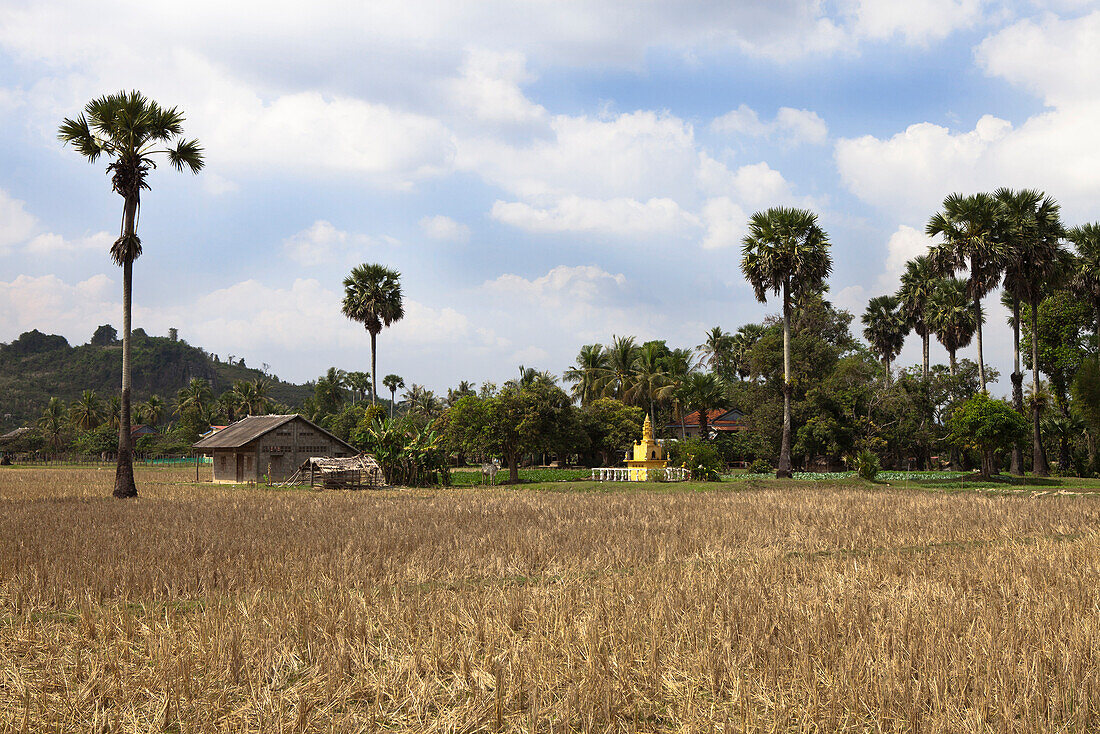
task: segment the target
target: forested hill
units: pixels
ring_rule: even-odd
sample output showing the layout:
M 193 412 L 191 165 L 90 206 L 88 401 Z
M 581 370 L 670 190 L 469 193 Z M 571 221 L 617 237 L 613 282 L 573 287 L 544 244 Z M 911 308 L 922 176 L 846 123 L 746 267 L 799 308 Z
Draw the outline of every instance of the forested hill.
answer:
M 94 390 L 103 399 L 120 392 L 122 348 L 110 326 L 99 328 L 88 344 L 72 347 L 63 336 L 44 334 L 36 330 L 24 333 L 10 344 L 0 344 L 0 426 L 7 428 L 28 424 L 36 420 L 51 397 L 60 397 L 67 405 L 87 389 Z M 170 405 L 177 391 L 196 376 L 210 381 L 215 395 L 231 388 L 235 380 L 253 380 L 266 377 L 261 370 L 247 367 L 235 360 L 231 363 L 211 355 L 204 350 L 174 338 L 148 336 L 142 329 L 134 329 L 132 343 L 133 400 L 135 404 L 156 393 Z M 295 408 L 312 394 L 312 387 L 282 382 L 273 377 L 267 377 L 271 382 L 268 398 Z

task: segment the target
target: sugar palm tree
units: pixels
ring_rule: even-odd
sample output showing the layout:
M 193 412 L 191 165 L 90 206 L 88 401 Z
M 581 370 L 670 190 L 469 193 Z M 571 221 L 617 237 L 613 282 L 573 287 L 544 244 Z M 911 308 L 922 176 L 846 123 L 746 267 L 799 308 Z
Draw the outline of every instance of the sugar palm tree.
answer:
M 63 445 L 66 420 L 66 410 L 61 400 L 56 397 L 51 397 L 47 405 L 37 423 L 39 428 L 50 447 L 56 451 Z
M 928 304 L 938 279 L 931 260 L 927 255 L 918 257 L 906 263 L 906 268 L 901 277 L 901 286 L 897 295 L 903 312 L 911 327 L 922 339 L 922 376 L 926 379 L 929 375 L 929 349 L 931 332 L 928 322 Z
M 1031 346 L 1033 389 L 1037 388 L 1039 379 L 1038 360 L 1038 334 L 1037 325 L 1038 305 L 1048 287 L 1058 275 L 1067 269 L 1067 251 L 1061 246 L 1065 231 L 1059 216 L 1060 207 L 1052 198 L 1034 190 L 1015 191 L 1003 187 L 993 194 L 1000 207 L 999 224 L 1000 236 L 1005 246 L 1005 262 L 1004 291 L 1012 310 L 1014 353 L 1013 396 L 1017 409 L 1023 412 L 1022 375 L 1020 365 L 1020 302 L 1027 302 L 1031 311 Z M 1040 402 L 1032 403 L 1033 443 L 1033 472 L 1039 476 L 1049 476 L 1049 468 L 1042 441 Z M 1023 473 L 1022 460 L 1014 456 L 1013 467 L 1019 475 Z
M 1074 245 L 1076 255 L 1072 269 L 1071 284 L 1074 291 L 1080 298 L 1087 299 L 1093 306 L 1096 317 L 1096 327 L 1097 349 L 1100 353 L 1100 223 L 1091 223 L 1072 228 L 1066 236 Z
M 396 390 L 405 388 L 405 382 L 401 376 L 394 374 L 389 374 L 384 377 L 383 382 L 384 386 L 391 391 L 390 419 L 393 419 Z
M 387 327 L 404 317 L 403 299 L 399 272 L 379 264 L 364 264 L 355 267 L 344 281 L 345 293 L 342 310 L 347 317 L 364 325 L 370 335 L 371 345 L 371 392 L 372 404 L 376 404 L 377 390 L 376 339 L 383 327 Z
M 349 371 L 346 375 L 346 379 L 347 387 L 352 391 L 353 399 L 353 404 L 358 400 L 363 400 L 368 392 L 371 388 L 371 382 L 370 373 L 361 371 Z
M 93 390 L 84 390 L 80 398 L 73 402 L 69 410 L 69 418 L 72 424 L 78 431 L 92 431 L 104 422 L 104 408 L 102 402 Z
M 908 327 L 907 321 L 898 299 L 891 295 L 883 295 L 871 299 L 861 320 L 865 326 L 863 333 L 870 345 L 873 352 L 883 360 L 888 380 L 891 374 L 891 362 L 900 353 Z
M 203 152 L 197 140 L 182 138 L 184 115 L 176 108 L 165 108 L 136 91 L 104 95 L 87 103 L 82 114 L 75 119 L 66 118 L 59 128 L 58 137 L 64 144 L 70 144 L 91 163 L 103 156 L 111 160 L 106 169 L 111 177 L 112 189 L 123 198 L 124 204 L 120 236 L 111 247 L 111 257 L 123 270 L 123 352 L 120 429 L 114 496 L 124 498 L 136 496 L 137 492 L 133 474 L 131 425 L 131 305 L 133 263 L 142 253 L 142 243 L 136 232 L 139 215 L 141 190 L 150 188 L 146 177 L 156 165 L 156 157 L 163 154 L 178 172 L 186 168 L 197 174 L 203 167 Z
M 599 343 L 582 346 L 574 365 L 564 372 L 564 380 L 573 384 L 571 391 L 573 397 L 583 406 L 600 396 L 608 373 L 609 363 L 608 351 Z
M 967 293 L 967 285 L 965 281 L 954 278 L 944 278 L 938 280 L 935 288 L 929 300 L 929 325 L 936 337 L 948 352 L 950 376 L 957 376 L 957 351 L 969 345 L 977 329 L 977 320 L 985 317 L 980 311 L 977 319 Z
M 780 455 L 777 470 L 777 477 L 791 478 L 791 404 L 792 382 L 790 359 L 790 327 L 792 298 L 800 297 L 807 293 L 824 289 L 832 264 L 828 251 L 828 236 L 818 224 L 816 215 L 809 211 L 782 207 L 776 207 L 752 215 L 749 222 L 749 232 L 743 239 L 742 270 L 753 288 L 758 301 L 765 303 L 769 290 L 782 298 L 784 371 L 784 413 Z
M 981 322 L 981 299 L 998 285 L 1007 248 L 997 235 L 998 205 L 990 194 L 981 193 L 968 196 L 954 193 L 944 199 L 943 210 L 932 216 L 926 227 L 926 234 L 931 237 L 942 236 L 943 242 L 932 247 L 930 255 L 934 267 L 941 275 L 949 276 L 960 270 L 967 271 L 967 294 L 975 314 L 976 329 L 975 333 L 981 390 L 985 390 L 987 386 L 983 349 Z

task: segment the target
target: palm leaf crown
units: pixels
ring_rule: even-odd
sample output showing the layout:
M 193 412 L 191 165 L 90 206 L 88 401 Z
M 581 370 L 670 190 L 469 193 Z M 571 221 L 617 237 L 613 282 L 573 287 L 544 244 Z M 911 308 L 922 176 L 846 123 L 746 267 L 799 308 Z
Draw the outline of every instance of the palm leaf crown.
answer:
M 968 295 L 972 300 L 983 296 L 999 284 L 1006 247 L 997 236 L 998 207 L 995 200 L 990 194 L 982 193 L 966 196 L 956 192 L 945 198 L 942 211 L 932 216 L 926 227 L 926 234 L 930 237 L 942 236 L 943 241 L 930 249 L 929 255 L 935 268 L 941 275 L 949 276 L 960 270 L 969 270 L 970 276 L 967 282 Z
M 379 264 L 363 264 L 355 267 L 344 281 L 345 290 L 342 311 L 348 318 L 363 324 L 369 333 L 377 335 L 384 326 L 388 326 L 404 317 L 402 293 L 398 272 Z
M 164 108 L 134 89 L 103 96 L 88 102 L 82 114 L 75 119 L 66 118 L 58 129 L 58 138 L 62 143 L 71 145 L 90 162 L 96 162 L 102 155 L 110 159 L 107 171 L 111 176 L 113 190 L 129 201 L 138 202 L 141 190 L 149 188 L 146 178 L 150 170 L 156 167 L 155 155 L 164 153 L 175 170 L 181 171 L 186 167 L 193 173 L 198 173 L 204 165 L 203 150 L 196 139 L 188 140 L 182 137 L 184 116 L 176 107 Z M 112 256 L 119 265 L 132 261 L 142 254 L 140 239 L 135 235 L 122 235 L 112 246 Z
M 791 296 L 797 299 L 802 294 L 823 290 L 833 264 L 828 253 L 828 237 L 818 224 L 816 215 L 806 210 L 783 207 L 776 207 L 751 215 L 748 233 L 743 240 L 742 269 L 753 287 L 757 300 L 765 303 L 768 290 L 780 295 L 785 284 L 789 285 Z

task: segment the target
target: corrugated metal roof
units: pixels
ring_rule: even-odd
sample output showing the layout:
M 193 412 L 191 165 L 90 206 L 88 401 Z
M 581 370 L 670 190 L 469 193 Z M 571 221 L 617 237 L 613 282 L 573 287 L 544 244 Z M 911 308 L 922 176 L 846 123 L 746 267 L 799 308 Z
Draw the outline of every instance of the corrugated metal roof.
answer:
M 248 416 L 207 437 L 194 444 L 194 448 L 236 448 L 242 446 L 300 416 L 293 414 L 291 415 L 278 415 Z
M 357 449 L 333 434 L 310 421 L 299 414 L 283 415 L 248 416 L 201 440 L 192 446 L 196 449 L 219 449 L 238 448 L 247 444 L 267 433 L 295 419 L 300 419 L 316 430 L 324 434 L 353 452 L 358 453 Z
M 0 435 L 0 441 L 4 441 L 13 440 L 33 431 L 33 429 L 29 427 L 24 427 L 22 428 L 18 428 L 12 431 L 2 435 Z

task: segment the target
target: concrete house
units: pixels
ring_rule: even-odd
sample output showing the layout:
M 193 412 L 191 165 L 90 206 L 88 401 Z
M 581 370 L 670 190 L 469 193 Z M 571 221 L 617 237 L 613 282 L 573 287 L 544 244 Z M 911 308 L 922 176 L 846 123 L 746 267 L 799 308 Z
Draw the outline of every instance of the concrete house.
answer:
M 745 431 L 749 429 L 744 420 L 744 415 L 738 409 L 716 409 L 708 411 L 707 417 L 709 438 L 712 438 L 722 433 Z M 685 437 L 696 438 L 700 437 L 699 411 L 694 411 L 684 416 L 682 423 L 678 421 L 667 424 L 666 429 L 673 435 L 679 438 L 682 427 Z
M 298 414 L 282 415 L 248 416 L 193 444 L 196 453 L 213 456 L 213 481 L 219 483 L 274 482 L 286 480 L 310 457 L 352 457 L 359 453 L 353 446 Z

